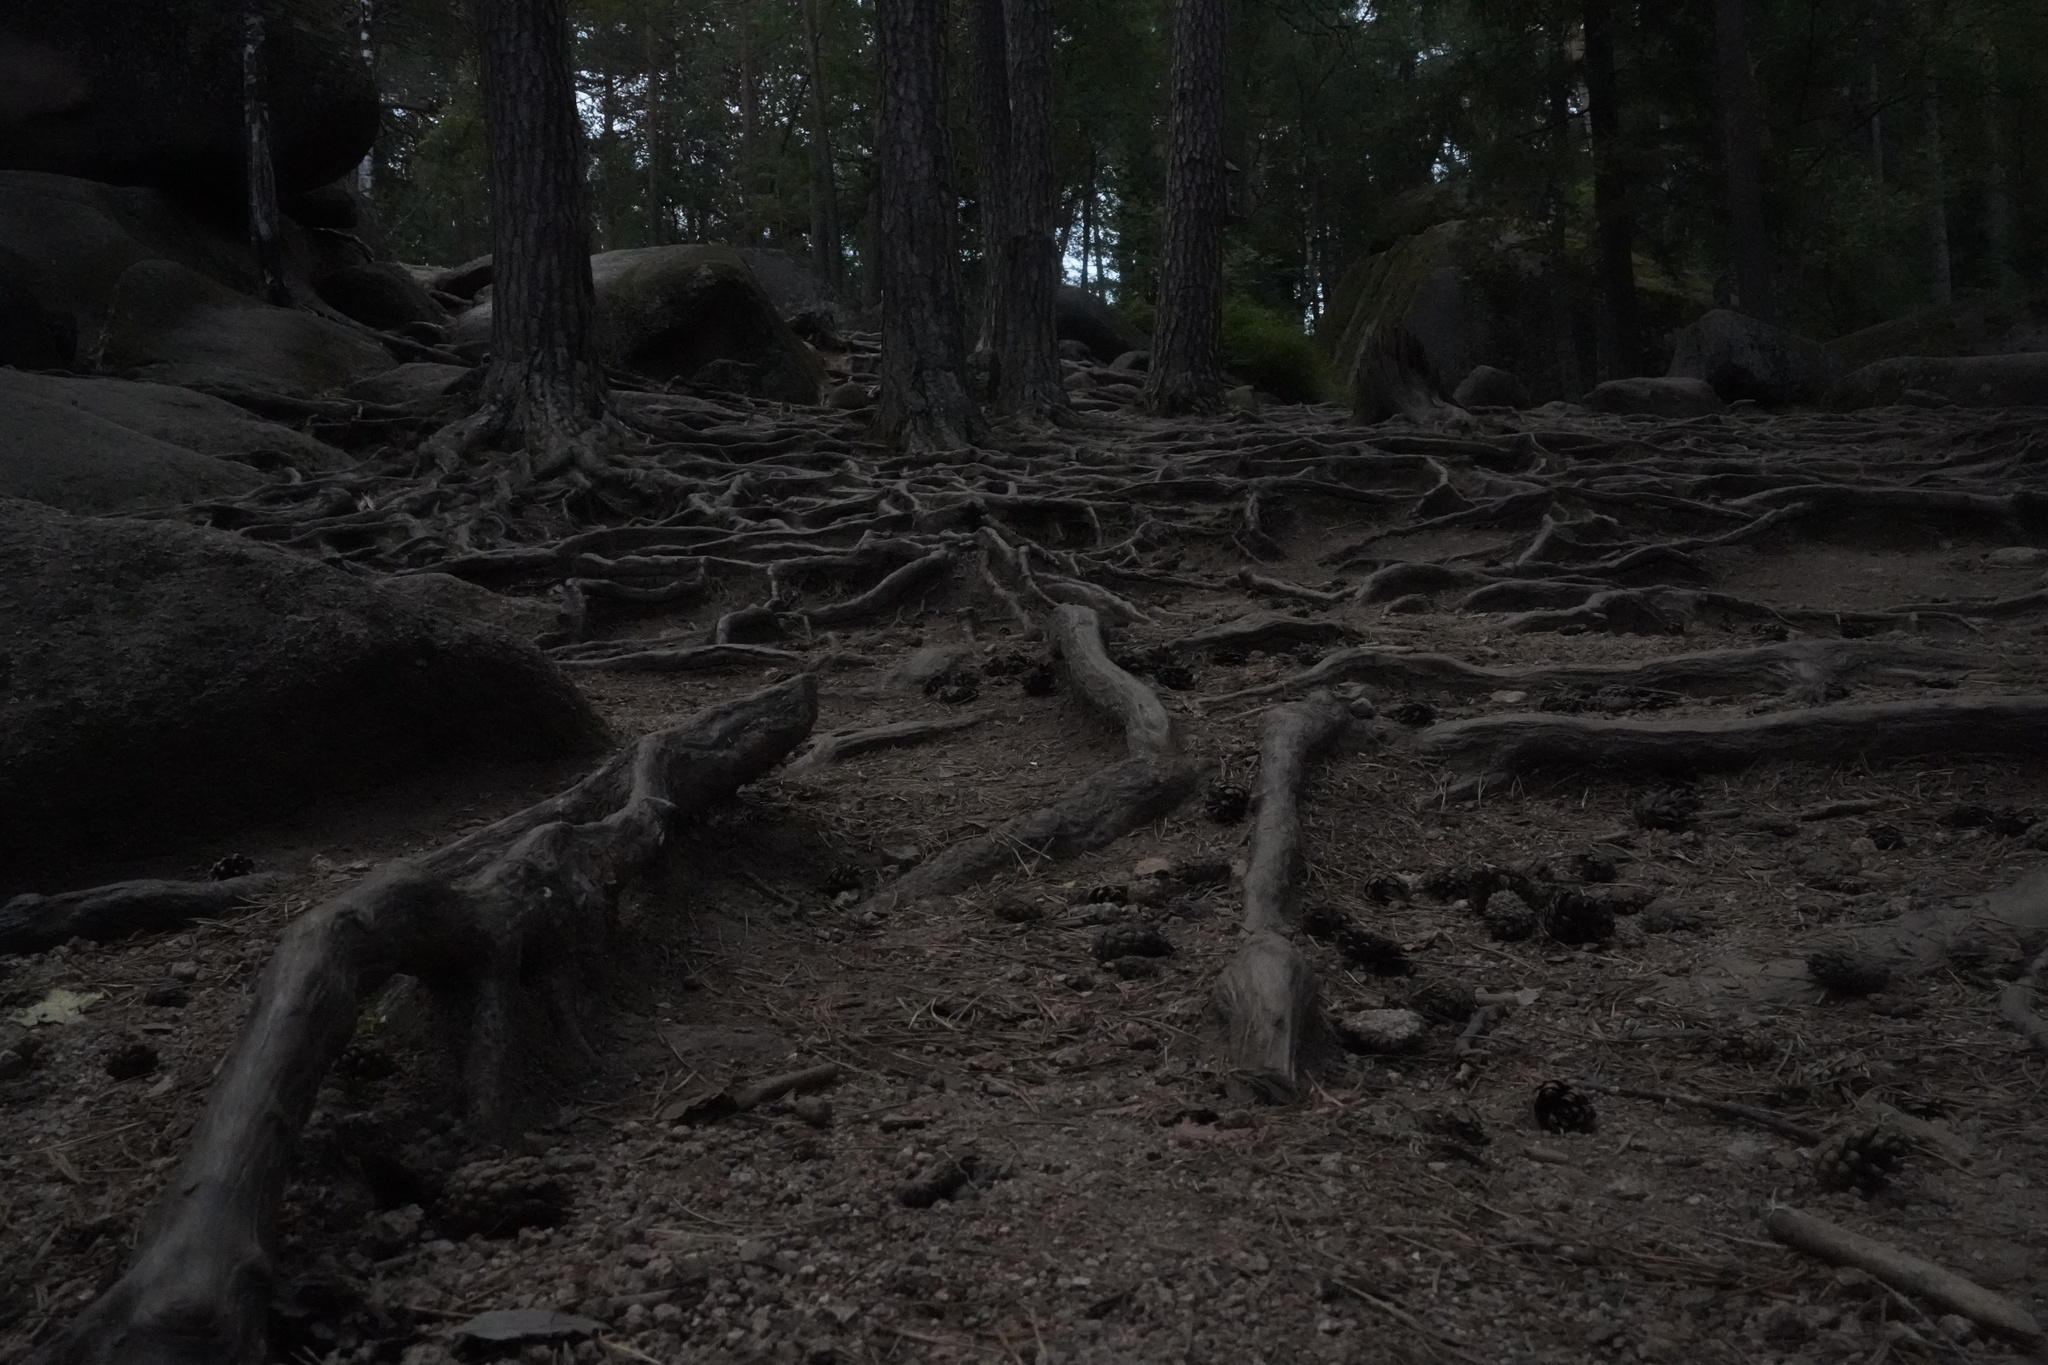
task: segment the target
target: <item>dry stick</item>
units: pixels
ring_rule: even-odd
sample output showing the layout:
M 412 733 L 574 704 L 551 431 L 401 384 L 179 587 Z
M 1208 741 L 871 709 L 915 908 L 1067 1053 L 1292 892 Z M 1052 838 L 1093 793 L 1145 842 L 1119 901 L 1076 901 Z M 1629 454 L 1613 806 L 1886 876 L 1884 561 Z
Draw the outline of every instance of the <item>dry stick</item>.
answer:
M 765 1078 L 753 1083 L 673 1102 L 660 1111 L 659 1121 L 699 1125 L 748 1111 L 791 1093 L 803 1093 L 822 1088 L 838 1080 L 845 1070 L 839 1064 L 828 1062 Z
M 1613 1085 L 1574 1080 L 1575 1087 L 1593 1092 L 1682 1105 L 1753 1123 L 1784 1135 L 1805 1146 L 1817 1146 L 1822 1140 L 1822 1134 L 1768 1109 L 1729 1101 L 1720 1101 L 1689 1094 L 1640 1087 Z
M 1203 768 L 1185 752 L 1178 728 L 1150 688 L 1109 660 L 1095 611 L 1067 604 L 1053 609 L 1045 627 L 1048 640 L 1061 660 L 1071 691 L 1092 709 L 1123 724 L 1130 757 L 1092 774 L 1054 803 L 1008 821 L 990 833 L 957 844 L 878 890 L 866 905 L 882 909 L 918 897 L 953 892 L 1026 858 L 1064 858 L 1100 847 L 1173 811 L 1192 794 Z
M 279 873 L 262 873 L 214 881 L 135 880 L 51 896 L 24 894 L 10 898 L 0 910 L 0 953 L 37 952 L 78 937 L 104 942 L 140 932 L 157 932 L 181 927 L 201 918 L 217 918 L 252 904 L 255 898 L 279 891 L 289 879 Z
M 1834 1265 L 1859 1268 L 1892 1288 L 1924 1297 L 1937 1306 L 1970 1319 L 1988 1331 L 2026 1347 L 2038 1348 L 2044 1344 L 2044 1335 L 2032 1316 L 2014 1301 L 1927 1260 L 1789 1207 L 1772 1208 L 1765 1217 L 1766 1231 L 1786 1245 Z
M 37 1365 L 137 1365 L 198 1360 L 233 1365 L 260 1359 L 272 1276 L 268 1251 L 293 1141 L 309 1115 L 322 1080 L 350 1038 L 363 1003 L 398 973 L 417 977 L 468 1023 L 463 1070 L 471 1123 L 489 1132 L 503 1123 L 508 1111 L 504 1071 L 517 1013 L 527 1007 L 522 978 L 549 967 L 553 983 L 593 949 L 622 885 L 655 860 L 672 828 L 765 772 L 807 734 L 817 714 L 815 684 L 806 675 L 703 712 L 680 726 L 646 736 L 571 789 L 416 860 L 394 861 L 292 924 L 259 981 L 253 1008 L 226 1059 L 186 1156 L 147 1221 L 136 1256 L 120 1281 L 31 1359 Z
M 1299 798 L 1310 758 L 1335 742 L 1349 721 L 1349 711 L 1326 692 L 1271 710 L 1264 720 L 1249 862 L 1245 877 L 1243 926 L 1248 940 L 1215 984 L 1212 1003 L 1225 1025 L 1233 1088 L 1266 1102 L 1289 1102 L 1298 1097 L 1306 1051 L 1322 1033 L 1314 972 L 1284 931 L 1297 911 L 1304 863 Z
M 1866 675 L 1906 675 L 1959 673 L 1985 662 L 1980 657 L 1911 644 L 1827 639 L 1790 642 L 1748 649 L 1698 652 L 1627 664 L 1563 664 L 1516 668 L 1478 667 L 1438 653 L 1406 653 L 1370 647 L 1341 650 L 1292 678 L 1210 699 L 1210 704 L 1284 692 L 1291 693 L 1348 681 L 1403 688 L 1424 687 L 1466 692 L 1553 687 L 1626 687 L 1691 693 L 1795 689 L 1817 699 L 1830 683 Z
M 1565 768 L 1679 775 L 1740 768 L 1767 759 L 1815 759 L 1836 763 L 1861 757 L 1891 758 L 1957 754 L 2040 755 L 2048 752 L 2048 695 L 1949 698 L 1900 702 L 1835 705 L 1738 718 L 1631 721 L 1523 713 L 1447 723 L 1422 731 L 1408 743 L 1422 759 L 1477 767 L 1477 775 L 1451 788 L 1450 796 L 1460 800 L 1529 772 Z
M 990 719 L 996 713 L 982 710 L 947 719 L 902 721 L 871 728 L 833 732 L 816 738 L 791 760 L 786 770 L 787 776 L 801 776 L 861 753 L 877 749 L 910 745 L 976 726 Z

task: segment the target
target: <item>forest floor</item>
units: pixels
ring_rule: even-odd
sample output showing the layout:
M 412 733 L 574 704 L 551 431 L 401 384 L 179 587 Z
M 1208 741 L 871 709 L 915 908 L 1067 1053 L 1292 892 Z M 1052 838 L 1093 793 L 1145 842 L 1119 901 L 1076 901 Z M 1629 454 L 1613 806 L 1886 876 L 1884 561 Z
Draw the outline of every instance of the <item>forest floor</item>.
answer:
M 918 648 L 960 646 L 969 665 L 1043 649 L 942 582 L 926 602 L 839 637 L 850 656 L 822 675 L 819 732 L 982 711 L 986 718 L 945 738 L 759 782 L 679 839 L 663 875 L 624 905 L 629 944 L 596 1038 L 607 1067 L 537 1105 L 504 1180 L 564 1209 L 511 1236 L 460 1235 L 433 1203 L 433 1179 L 464 1161 L 442 1060 L 378 1008 L 322 1094 L 283 1213 L 276 1360 L 444 1360 L 443 1330 L 487 1309 L 543 1306 L 605 1323 L 602 1341 L 524 1348 L 523 1360 L 1067 1362 L 1966 1360 L 2011 1353 L 1930 1307 L 1782 1247 L 1763 1230 L 1772 1202 L 1797 1204 L 2048 1311 L 2048 1063 L 1997 1015 L 2012 946 L 1844 1000 L 1805 979 L 1804 956 L 1849 928 L 1893 922 L 2013 883 L 2048 855 L 1957 808 L 2048 813 L 2048 772 L 1997 758 L 1765 764 L 1700 780 L 1703 814 L 1682 831 L 1642 827 L 1635 809 L 1658 782 L 1594 772 L 1449 799 L 1443 772 L 1365 726 L 1303 788 L 1309 905 L 1340 907 L 1408 948 L 1413 976 L 1371 976 L 1324 942 L 1302 938 L 1332 1014 L 1406 1004 L 1429 981 L 1522 996 L 1461 1051 L 1456 1024 L 1432 1028 L 1419 1052 L 1333 1062 L 1295 1105 L 1248 1106 L 1225 1095 L 1204 1008 L 1241 938 L 1232 876 L 1136 906 L 1106 890 L 1154 883 L 1145 860 L 1244 867 L 1249 823 L 1217 824 L 1201 802 L 1067 863 L 1030 861 L 964 892 L 876 910 L 839 891 L 998 825 L 1123 755 L 1123 739 L 1074 703 L 983 672 L 973 699 L 943 703 L 898 673 Z M 0 1082 L 0 1361 L 17 1361 L 111 1283 L 187 1137 L 283 925 L 378 862 L 433 847 L 561 787 L 569 769 L 451 771 L 298 815 L 236 843 L 108 872 L 192 877 L 223 852 L 295 874 L 289 891 L 240 919 L 1 961 L 0 1000 L 11 1011 L 83 994 L 27 1076 Z M 1902 526 L 1882 536 L 1820 520 L 1706 551 L 1718 592 L 1834 612 L 2034 591 L 2043 569 L 1988 561 L 2008 538 Z M 1679 634 L 1507 633 L 1497 615 L 1347 600 L 1258 603 L 1342 624 L 1357 642 L 1495 667 L 1645 659 L 1833 632 L 1696 618 Z M 1822 1189 L 1811 1148 L 1769 1129 L 1695 1108 L 1593 1092 L 1593 1132 L 1541 1131 L 1531 1101 L 1553 1079 L 1654 1088 L 1761 1106 L 1832 1138 L 1872 1127 L 1887 1107 L 1935 1125 L 1882 1191 Z M 1438 874 L 1589 856 L 1637 896 L 1604 942 L 1502 941 Z M 1291 647 L 1184 659 L 1193 677 L 1158 694 L 1227 781 L 1251 785 L 1266 698 L 1230 696 L 1303 670 Z M 1678 717 L 1760 715 L 1802 704 L 1792 697 L 1477 693 L 1366 686 L 1382 713 L 1421 700 L 1443 721 L 1543 708 Z M 2043 692 L 2043 622 L 2022 613 L 1869 632 L 1971 652 L 1961 692 Z M 792 670 L 577 676 L 619 736 L 642 734 Z M 1373 530 L 1373 512 L 1318 505 L 1296 516 L 1258 573 L 1337 592 L 1326 556 Z M 697 1126 L 673 1122 L 681 1098 L 823 1060 L 845 1068 L 831 1089 Z M 1130 654 L 1246 612 L 1244 592 L 1157 585 L 1128 590 L 1155 620 L 1112 637 Z M 1399 559 L 1482 562 L 1526 542 L 1526 530 L 1466 525 L 1401 539 Z M 1172 944 L 1155 975 L 1123 979 L 1090 952 L 1104 924 L 1144 918 Z M 1654 441 L 1660 423 L 1551 413 L 1488 422 Z M 1227 541 L 1187 545 L 1175 573 L 1219 584 L 1249 562 Z M 743 595 L 610 626 L 612 637 L 702 628 Z M 145 1075 L 113 1080 L 108 1052 L 140 1040 L 159 1058 Z M 1856 702 L 1929 696 L 1924 678 L 1847 686 Z M 950 1163 L 971 1180 L 917 1208 L 903 1194 Z M 1341 427 L 1335 413 L 1306 413 L 1288 432 Z

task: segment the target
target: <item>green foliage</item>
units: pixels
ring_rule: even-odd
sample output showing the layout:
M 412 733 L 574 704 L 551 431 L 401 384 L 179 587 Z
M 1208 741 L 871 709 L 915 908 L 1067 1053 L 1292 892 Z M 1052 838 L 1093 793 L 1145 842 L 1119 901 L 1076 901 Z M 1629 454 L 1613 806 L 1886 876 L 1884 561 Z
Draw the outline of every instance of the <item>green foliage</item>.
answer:
M 1326 358 L 1303 330 L 1299 320 L 1238 294 L 1225 301 L 1222 323 L 1225 369 L 1285 402 L 1306 403 L 1325 401 L 1334 391 Z

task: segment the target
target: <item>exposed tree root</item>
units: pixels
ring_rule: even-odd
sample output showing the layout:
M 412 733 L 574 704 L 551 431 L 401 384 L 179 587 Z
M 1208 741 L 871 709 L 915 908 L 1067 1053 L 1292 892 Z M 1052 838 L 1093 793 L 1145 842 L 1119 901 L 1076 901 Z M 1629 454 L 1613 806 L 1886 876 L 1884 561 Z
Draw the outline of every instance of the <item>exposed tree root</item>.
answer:
M 1540 770 L 1571 769 L 1680 775 L 1740 768 L 1768 758 L 1829 761 L 1957 754 L 1995 754 L 2008 757 L 2048 754 L 2048 696 L 2007 697 L 1949 697 L 1914 701 L 1828 706 L 1741 718 L 1658 721 L 1599 720 L 1565 715 L 1515 714 L 1454 722 L 1428 728 L 1410 741 L 1416 754 L 1429 760 L 1481 770 L 1452 791 L 1461 798 Z
M 867 905 L 882 908 L 908 900 L 957 891 L 999 870 L 1045 858 L 1064 859 L 1104 845 L 1174 810 L 1192 794 L 1203 769 L 1184 750 L 1178 728 L 1150 688 L 1111 661 L 1102 640 L 1099 618 L 1091 608 L 1063 604 L 1052 610 L 1045 629 L 1073 692 L 1097 712 L 1123 726 L 1130 757 L 1096 772 L 1052 804 L 1012 819 L 990 833 L 955 845 L 878 890 Z
M 1999 1003 L 2001 1017 L 2014 1028 L 2038 1051 L 2048 1052 L 2048 1021 L 2044 1021 L 2035 1008 L 2042 977 L 2048 973 L 2048 951 L 2044 951 L 2033 959 L 2024 973 L 2001 991 Z
M 275 1216 L 293 1141 L 311 1112 L 318 1086 L 349 1039 L 363 1003 L 397 973 L 417 977 L 464 1027 L 463 1079 L 471 1124 L 491 1132 L 510 1114 L 507 1066 L 516 1016 L 534 991 L 559 1008 L 564 976 L 600 949 L 619 888 L 651 863 L 674 825 L 766 771 L 807 734 L 816 715 L 815 686 L 807 675 L 706 711 L 679 727 L 647 736 L 570 790 L 418 859 L 390 863 L 292 925 L 259 982 L 254 1008 L 225 1061 L 185 1159 L 151 1214 L 128 1272 L 60 1336 L 30 1358 L 38 1364 L 148 1365 L 253 1362 L 262 1358 Z
M 805 656 L 795 652 L 767 646 L 725 643 L 670 649 L 641 650 L 576 657 L 557 657 L 557 666 L 570 670 L 648 672 L 662 673 L 712 670 L 722 668 L 758 666 L 762 664 L 802 666 Z
M 791 760 L 785 771 L 788 776 L 801 776 L 862 753 L 879 749 L 912 745 L 974 727 L 988 720 L 993 713 L 984 710 L 938 720 L 902 721 L 871 728 L 834 732 L 816 737 Z
M 1267 648 L 1277 644 L 1326 644 L 1355 636 L 1355 632 L 1338 622 L 1267 613 L 1258 613 L 1186 635 L 1175 643 L 1183 649 L 1233 648 L 1238 649 Z
M 1286 934 L 1298 907 L 1303 860 L 1299 800 L 1309 758 L 1332 744 L 1349 722 L 1349 711 L 1327 692 L 1271 710 L 1264 721 L 1249 866 L 1245 875 L 1243 925 L 1249 938 L 1215 985 L 1211 1003 L 1224 1024 L 1230 1073 L 1225 1084 L 1246 1099 L 1283 1104 L 1297 1098 L 1309 1051 L 1327 1041 L 1327 1026 L 1320 1016 L 1314 971 Z
M 216 918 L 233 912 L 278 889 L 288 880 L 280 874 L 264 873 L 213 881 L 136 880 L 50 896 L 27 894 L 15 896 L 0 907 L 0 953 L 38 952 L 77 937 L 100 941 L 181 927 L 201 918 Z
M 1495 668 L 1471 665 L 1441 654 L 1396 652 L 1368 647 L 1341 650 L 1292 678 L 1212 699 L 1211 704 L 1279 693 L 1296 693 L 1341 682 L 1462 692 L 1487 692 L 1502 689 L 1625 687 L 1697 695 L 1735 695 L 1787 691 L 1810 702 L 1824 699 L 1834 686 L 1857 678 L 1880 677 L 1913 679 L 1954 676 L 1984 663 L 1973 656 L 1912 644 L 1820 638 L 1739 650 L 1709 651 L 1670 656 L 1632 664 L 1548 665 L 1526 668 Z

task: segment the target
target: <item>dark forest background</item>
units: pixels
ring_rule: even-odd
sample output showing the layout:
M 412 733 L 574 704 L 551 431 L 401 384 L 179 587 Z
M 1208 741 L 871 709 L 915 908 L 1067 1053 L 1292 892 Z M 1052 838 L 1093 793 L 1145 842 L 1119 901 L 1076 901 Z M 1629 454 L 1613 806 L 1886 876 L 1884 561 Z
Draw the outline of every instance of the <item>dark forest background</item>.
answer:
M 1452 217 L 1481 223 L 1487 246 L 1523 256 L 1562 294 L 1590 294 L 1594 228 L 1582 3 L 1415 0 L 1231 0 L 1228 57 L 1232 220 L 1226 259 L 1228 332 L 1313 330 L 1358 258 Z M 1747 21 L 1779 319 L 1795 330 L 1827 339 L 1971 291 L 2032 292 L 2048 271 L 2048 6 L 2020 0 L 1752 0 Z M 571 6 L 575 67 L 587 136 L 597 250 L 695 240 L 780 248 L 839 268 L 849 300 L 872 302 L 874 64 L 869 0 L 580 0 Z M 1167 5 L 1160 0 L 1056 0 L 1057 214 L 1067 282 L 1096 286 L 1144 326 L 1157 288 L 1162 207 Z M 1647 346 L 1654 354 L 1660 330 L 1731 299 L 1734 255 L 1717 87 L 1714 4 L 1613 5 L 1618 101 Z M 384 104 L 381 134 L 366 173 L 392 251 L 402 259 L 451 263 L 491 249 L 482 121 L 467 7 L 440 0 L 374 0 L 367 23 Z M 976 297 L 976 176 L 964 36 L 954 33 L 950 75 L 969 298 Z

